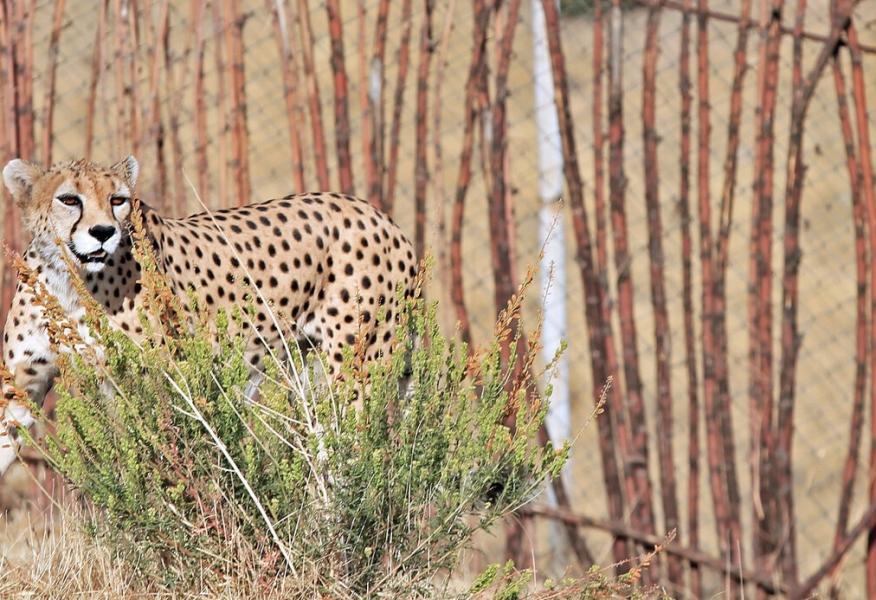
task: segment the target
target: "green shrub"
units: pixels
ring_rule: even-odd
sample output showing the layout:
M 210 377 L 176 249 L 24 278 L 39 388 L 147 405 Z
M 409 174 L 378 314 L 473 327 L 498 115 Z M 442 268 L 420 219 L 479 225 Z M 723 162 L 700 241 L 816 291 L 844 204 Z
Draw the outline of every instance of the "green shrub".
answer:
M 545 480 L 560 473 L 568 449 L 542 448 L 533 443 L 547 406 L 535 396 L 533 375 L 515 373 L 502 363 L 503 348 L 517 343 L 511 336 L 520 306 L 517 298 L 498 321 L 496 339 L 478 355 L 439 331 L 435 304 L 411 299 L 397 333 L 398 350 L 390 360 L 365 364 L 349 351 L 341 379 L 329 386 L 318 375 L 318 364 L 306 363 L 290 339 L 290 358 L 270 361 L 256 400 L 244 395 L 250 376 L 243 355 L 245 340 L 239 333 L 247 311 L 237 310 L 179 328 L 174 305 L 146 257 L 144 284 L 151 288 L 150 313 L 141 315 L 148 337 L 140 343 L 106 326 L 105 317 L 89 307 L 92 328 L 105 353 L 102 361 L 89 352 L 65 356 L 57 386 L 56 434 L 43 443 L 47 458 L 104 517 L 91 524 L 91 533 L 123 550 L 142 579 L 168 586 L 207 580 L 222 581 L 248 572 L 269 589 L 296 590 L 300 596 L 364 597 L 383 593 L 411 596 L 429 593 L 478 530 L 489 528 L 495 521 L 532 498 Z M 515 429 L 502 424 L 510 413 L 516 413 Z M 411 384 L 400 393 L 399 381 L 408 372 Z M 67 335 L 61 322 L 54 336 Z
M 595 5 L 597 0 L 560 0 L 560 11 L 562 16 L 570 17 L 581 16 L 592 16 L 594 11 Z M 621 5 L 623 9 L 630 9 L 642 6 L 635 0 L 622 0 Z M 611 2 L 608 0 L 602 0 L 603 15 L 611 9 Z

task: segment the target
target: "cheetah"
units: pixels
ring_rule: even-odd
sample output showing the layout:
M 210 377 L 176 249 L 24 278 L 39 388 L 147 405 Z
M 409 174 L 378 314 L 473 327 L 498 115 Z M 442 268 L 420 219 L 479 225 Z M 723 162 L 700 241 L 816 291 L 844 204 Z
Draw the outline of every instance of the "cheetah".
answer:
M 388 355 L 399 310 L 398 289 L 410 295 L 418 268 L 411 242 L 391 219 L 365 201 L 338 193 L 301 193 L 240 207 L 200 213 L 179 219 L 164 217 L 138 200 L 135 191 L 140 165 L 131 155 L 108 168 L 83 159 L 46 168 L 18 159 L 10 161 L 3 170 L 4 183 L 21 210 L 24 226 L 33 238 L 23 258 L 61 305 L 86 341 L 91 339 L 83 322 L 85 312 L 64 257 L 75 266 L 93 297 L 105 308 L 111 324 L 136 339 L 143 334 L 138 311 L 143 305 L 142 268 L 132 253 L 131 216 L 135 203 L 141 207 L 145 231 L 154 248 L 157 265 L 186 311 L 193 291 L 198 305 L 210 314 L 243 303 L 248 290 L 259 298 L 249 328 L 246 356 L 255 380 L 269 350 L 282 357 L 283 337 L 297 341 L 303 351 L 312 344 L 328 356 L 328 370 L 335 373 L 343 358 L 342 348 L 362 340 L 366 360 Z M 57 357 L 50 347 L 44 314 L 26 287 L 18 286 L 4 329 L 4 359 L 18 386 L 39 406 L 58 375 Z M 16 457 L 14 427 L 29 427 L 35 422 L 27 408 L 15 402 L 11 388 L 3 391 L 7 404 L 0 430 L 0 475 Z M 281 333 L 275 325 L 282 320 L 292 331 Z

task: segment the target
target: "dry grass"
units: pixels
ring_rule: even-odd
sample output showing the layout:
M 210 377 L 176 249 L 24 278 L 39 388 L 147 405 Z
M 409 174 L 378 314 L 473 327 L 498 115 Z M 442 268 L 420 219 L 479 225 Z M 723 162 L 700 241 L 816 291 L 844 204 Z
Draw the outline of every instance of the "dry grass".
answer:
M 95 515 L 70 500 L 41 517 L 23 508 L 6 514 L 6 526 L 1 533 L 7 549 L 14 548 L 14 552 L 4 553 L 0 563 L 0 598 L 103 598 L 117 600 L 129 598 L 188 598 L 233 599 L 314 598 L 317 591 L 311 580 L 300 572 L 297 580 L 288 577 L 267 582 L 259 567 L 260 556 L 253 555 L 251 544 L 235 544 L 234 538 L 228 542 L 241 552 L 237 572 L 222 580 L 205 573 L 185 589 L 158 586 L 140 575 L 125 555 L 87 534 L 82 524 L 95 522 Z
M 15 555 L 4 555 L 0 578 L 0 597 L 68 598 L 75 597 L 141 597 L 152 594 L 150 590 L 140 589 L 136 584 L 134 575 L 121 558 L 88 538 L 75 524 L 73 509 L 65 509 L 64 512 L 56 511 L 44 518 L 33 516 L 28 510 L 20 510 L 8 514 L 4 536 L 15 544 Z
M 810 572 L 826 557 L 833 532 L 845 446 L 853 375 L 854 319 L 854 261 L 848 189 L 832 85 L 825 79 L 817 90 L 807 127 L 806 161 L 810 171 L 804 198 L 804 262 L 801 284 L 801 323 L 805 337 L 798 370 L 797 436 L 794 449 L 796 508 L 800 524 L 801 572 Z M 277 124 L 285 121 L 282 87 L 263 1 L 243 0 L 243 9 L 256 15 L 245 30 L 254 198 L 266 198 L 292 192 L 288 143 L 278 143 Z M 746 91 L 739 182 L 739 207 L 732 241 L 728 292 L 732 386 L 740 466 L 747 443 L 746 307 L 750 188 L 756 174 L 752 170 L 753 125 L 757 107 L 753 74 L 749 74 Z M 641 172 L 640 85 L 639 73 L 644 13 L 632 10 L 625 19 L 628 64 L 625 70 L 630 237 L 637 242 L 632 249 L 642 374 L 650 378 L 654 370 L 648 293 L 647 236 Z M 518 263 L 533 262 L 540 244 L 534 232 L 539 208 L 532 110 L 531 43 L 527 25 L 518 32 L 511 78 L 509 170 L 515 187 Z M 661 195 L 666 223 L 667 279 L 673 333 L 680 340 L 679 217 L 673 209 L 678 187 L 678 14 L 666 14 L 662 31 L 658 115 L 661 125 Z M 97 10 L 98 2 L 68 3 L 72 27 L 62 37 L 55 156 L 60 160 L 81 155 L 93 30 L 85 30 Z M 488 333 L 493 313 L 483 185 L 478 176 L 470 193 L 464 238 L 466 292 L 478 342 Z M 455 12 L 443 101 L 444 187 L 453 188 L 460 142 L 461 102 L 471 36 L 469 3 L 457 2 Z M 710 51 L 715 120 L 712 195 L 719 196 L 735 29 L 732 24 L 712 23 Z M 573 89 L 573 108 L 582 148 L 590 144 L 592 88 L 589 54 L 592 36 L 588 18 L 569 18 L 563 25 Z M 606 513 L 594 428 L 587 428 L 574 448 L 570 470 L 574 506 L 598 516 Z M 583 311 L 573 308 L 569 315 L 569 353 L 574 403 L 573 430 L 578 431 L 592 409 Z M 407 176 L 414 171 L 412 127 L 407 119 L 403 124 L 400 172 L 404 175 L 396 216 L 405 229 L 414 231 Z M 538 524 L 531 543 L 539 565 L 562 573 L 569 566 L 565 547 L 549 546 L 544 525 Z M 673 439 L 679 481 L 687 478 L 686 408 L 677 406 Z M 108 160 L 131 149 L 113 147 L 113 118 L 100 121 L 95 155 Z M 849 596 L 862 595 L 862 545 L 857 546 L 843 573 Z M 318 75 L 323 90 L 331 89 L 328 43 L 322 28 L 315 49 Z M 703 478 L 702 549 L 717 552 L 707 487 Z M 857 4 L 865 42 L 876 43 L 876 2 Z M 828 0 L 811 0 L 807 29 L 825 34 Z M 485 552 L 474 557 L 473 571 L 502 554 L 501 535 L 484 541 Z M 37 58 L 44 55 L 51 12 L 40 3 L 41 18 L 36 28 Z M 680 346 L 673 356 L 673 389 L 679 399 L 687 388 Z M 610 536 L 587 532 L 599 560 L 609 560 Z M 787 111 L 779 112 L 777 160 L 785 160 Z M 156 179 L 152 148 L 143 149 L 144 178 L 150 183 Z M 398 8 L 393 7 L 388 48 L 394 53 L 399 37 Z M 783 68 L 779 106 L 789 107 L 790 69 Z M 195 139 L 193 119 L 181 123 L 182 142 L 188 149 Z M 578 276 L 569 272 L 568 296 L 580 304 L 581 292 Z M 712 9 L 738 13 L 739 0 L 714 0 Z M 429 246 L 436 249 L 441 243 L 431 214 L 428 222 Z M 594 172 L 590 152 L 582 150 L 582 171 L 587 177 Z M 111 89 L 98 99 L 106 115 L 113 114 Z M 748 468 L 741 467 L 743 498 L 751 498 Z M 323 28 L 324 9 L 312 2 L 315 26 Z M 748 65 L 757 65 L 757 42 L 749 41 Z M 182 47 L 186 26 L 176 27 L 173 48 Z M 348 73 L 357 75 L 356 52 L 348 51 Z M 195 174 L 195 153 L 186 153 L 185 172 Z M 175 0 L 176 18 L 184 23 L 187 4 Z M 172 102 L 191 107 L 190 87 Z M 343 0 L 342 14 L 355 15 L 355 2 Z M 865 502 L 866 486 L 858 485 L 856 510 Z M 646 402 L 652 407 L 654 386 L 645 387 Z M 354 39 L 355 18 L 349 18 L 347 38 Z M 388 64 L 387 81 L 395 81 L 395 64 Z M 212 128 L 219 120 L 212 105 L 208 117 Z M 211 158 L 217 155 L 217 135 L 208 148 Z M 720 580 L 709 577 L 709 589 L 720 589 Z M 790 39 L 782 48 L 783 60 L 790 56 Z M 208 87 L 214 86 L 215 74 L 208 66 Z M 36 78 L 43 76 L 43 61 L 38 59 Z M 356 76 L 352 77 L 351 98 L 357 94 Z M 42 113 L 42 94 L 37 94 L 37 112 Z M 327 118 L 328 136 L 333 136 L 333 121 Z M 807 53 L 818 51 L 818 44 L 807 44 Z M 865 65 L 872 70 L 874 57 L 866 57 Z M 365 171 L 357 162 L 356 175 L 361 178 Z M 219 175 L 211 170 L 211 182 L 219 183 Z M 750 500 L 746 500 L 743 512 L 750 515 Z M 575 257 L 570 240 L 567 259 Z
M 83 523 L 93 523 L 96 516 L 73 501 L 67 501 L 42 517 L 24 507 L 6 513 L 5 527 L 0 533 L 0 538 L 7 549 L 15 548 L 14 554 L 8 552 L 0 558 L 0 598 L 68 599 L 81 598 L 115 600 L 188 598 L 230 600 L 308 599 L 327 596 L 318 588 L 316 572 L 310 577 L 300 571 L 297 578 L 287 577 L 266 583 L 250 544 L 240 544 L 241 556 L 238 572 L 223 580 L 206 574 L 184 588 L 163 587 L 147 583 L 124 556 L 89 535 L 83 528 Z M 454 590 L 469 590 L 476 583 L 471 575 L 461 578 L 454 574 L 438 576 L 446 580 L 443 597 L 471 598 L 475 600 L 490 600 L 500 598 L 527 598 L 545 600 L 630 598 L 634 599 L 669 598 L 660 587 L 640 587 L 640 571 L 654 555 L 638 558 L 628 574 L 617 580 L 611 575 L 612 567 L 592 570 L 583 578 L 555 583 L 495 565 L 479 578 L 485 584 L 474 588 L 472 594 L 457 594 Z

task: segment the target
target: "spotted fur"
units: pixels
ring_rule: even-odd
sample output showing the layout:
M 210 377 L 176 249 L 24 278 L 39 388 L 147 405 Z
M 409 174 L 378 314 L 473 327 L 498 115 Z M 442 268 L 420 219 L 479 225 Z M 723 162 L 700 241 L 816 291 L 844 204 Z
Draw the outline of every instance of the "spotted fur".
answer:
M 364 201 L 337 193 L 307 193 L 173 220 L 143 206 L 144 222 L 159 264 L 172 289 L 187 310 L 192 291 L 199 305 L 210 313 L 244 303 L 245 294 L 256 291 L 255 311 L 246 358 L 255 374 L 262 368 L 267 350 L 283 356 L 282 338 L 295 339 L 304 347 L 316 346 L 328 355 L 330 372 L 343 361 L 343 348 L 362 341 L 366 360 L 390 353 L 392 329 L 399 310 L 396 290 L 410 291 L 417 270 L 411 242 L 389 218 Z M 82 160 L 45 169 L 19 160 L 10 161 L 2 173 L 33 240 L 24 257 L 75 323 L 85 315 L 60 253 L 77 266 L 91 294 L 106 309 L 112 324 L 136 338 L 142 334 L 138 310 L 142 305 L 141 266 L 134 258 L 129 230 L 138 166 L 132 156 L 108 168 Z M 25 288 L 18 287 L 4 330 L 4 357 L 20 388 L 26 389 L 33 400 L 40 404 L 57 374 L 56 357 L 50 348 L 42 311 Z M 7 425 L 31 426 L 33 419 L 26 409 L 10 401 L 5 414 Z M 14 459 L 13 439 L 0 433 L 0 474 Z M 88 329 L 79 325 L 83 339 L 90 340 Z

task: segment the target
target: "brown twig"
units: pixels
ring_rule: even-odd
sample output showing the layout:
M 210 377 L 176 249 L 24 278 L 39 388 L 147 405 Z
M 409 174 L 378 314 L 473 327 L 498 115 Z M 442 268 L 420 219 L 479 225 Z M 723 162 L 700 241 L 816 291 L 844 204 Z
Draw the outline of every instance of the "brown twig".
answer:
M 348 104 L 348 86 L 344 55 L 343 34 L 339 0 L 326 0 L 325 5 L 327 13 L 331 53 L 330 63 L 333 76 L 334 92 L 334 114 L 335 122 L 334 126 L 340 190 L 347 194 L 354 194 L 352 163 L 350 148 L 350 124 Z
M 511 243 L 506 224 L 507 200 L 506 190 L 509 185 L 508 174 L 505 169 L 505 157 L 507 150 L 507 115 L 508 75 L 521 0 L 510 0 L 508 7 L 509 14 L 500 41 L 500 58 L 496 67 L 496 94 L 492 109 L 492 142 L 489 158 L 492 184 L 489 189 L 489 218 L 490 246 L 494 287 L 494 306 L 497 313 L 505 308 L 516 290 L 515 275 L 512 263 Z M 509 523 L 506 541 L 506 555 L 514 560 L 518 567 L 525 567 L 528 557 L 523 545 L 523 531 L 518 521 Z M 511 338 L 506 338 L 501 351 L 504 362 L 514 360 L 510 355 Z M 425 190 L 425 179 L 422 184 Z
M 505 220 L 506 214 L 507 190 L 510 186 L 510 176 L 506 170 L 507 136 L 507 98 L 509 94 L 508 81 L 514 40 L 521 2 L 520 0 L 510 0 L 508 7 L 508 16 L 498 40 L 499 47 L 495 83 L 496 94 L 491 109 L 492 144 L 489 150 L 489 163 L 491 184 L 488 189 L 490 244 L 493 270 L 494 290 L 494 306 L 497 313 L 505 308 L 517 288 L 512 262 L 511 242 Z
M 11 15 L 7 14 L 6 0 L 0 0 L 0 161 L 4 162 L 13 156 L 16 135 L 15 131 L 16 125 L 14 111 L 14 67 L 12 59 L 12 43 L 10 36 Z M 4 186 L 3 194 L 7 193 Z M 7 207 L 13 203 L 9 202 Z
M 657 411 L 656 432 L 661 496 L 665 531 L 678 531 L 680 524 L 672 444 L 673 430 L 671 376 L 671 346 L 664 274 L 663 228 L 660 207 L 658 161 L 657 155 L 658 137 L 656 122 L 656 75 L 659 52 L 658 37 L 660 25 L 660 9 L 656 4 L 648 8 L 643 67 L 643 89 L 642 120 L 643 124 L 645 199 L 648 223 L 651 295 L 654 317 L 654 333 L 656 356 L 656 381 Z M 683 587 L 683 564 L 675 555 L 668 558 L 668 579 L 675 590 Z
M 474 128 L 476 116 L 475 91 L 484 68 L 488 24 L 490 12 L 484 0 L 475 0 L 474 8 L 473 41 L 472 56 L 466 86 L 463 135 L 460 152 L 459 167 L 454 198 L 451 222 L 450 247 L 451 296 L 462 339 L 470 346 L 472 345 L 471 325 L 464 298 L 462 255 L 462 237 L 466 197 L 472 174 L 471 164 L 474 139 Z
M 196 35 L 196 56 L 194 98 L 194 109 L 196 142 L 195 147 L 196 165 L 199 196 L 209 203 L 211 198 L 210 187 L 208 150 L 209 142 L 207 127 L 207 114 L 205 80 L 206 41 L 204 20 L 207 0 L 192 0 L 192 17 Z
M 655 533 L 651 483 L 648 471 L 649 457 L 647 428 L 638 358 L 636 325 L 634 311 L 633 287 L 625 205 L 626 179 L 624 168 L 624 143 L 622 57 L 622 12 L 620 0 L 612 0 L 610 39 L 610 55 L 608 113 L 609 125 L 609 195 L 618 295 L 618 311 L 622 344 L 623 367 L 631 432 L 631 446 L 632 456 L 627 456 L 625 470 L 631 473 L 635 487 L 636 498 L 631 500 L 631 523 L 646 533 Z
M 297 61 L 292 49 L 289 27 L 286 10 L 286 2 L 282 0 L 266 0 L 266 7 L 271 12 L 275 38 L 280 58 L 283 80 L 283 92 L 288 123 L 288 129 L 292 159 L 292 168 L 294 183 L 297 191 L 302 192 L 306 190 L 303 152 L 299 129 L 304 120 L 298 94 L 298 68 Z
M 436 232 L 437 240 L 436 244 L 438 277 L 443 291 L 440 299 L 446 300 L 448 306 L 452 305 L 449 254 L 447 246 L 447 232 L 446 205 L 451 201 L 446 188 L 444 176 L 442 121 L 442 101 L 443 85 L 447 68 L 447 53 L 449 48 L 454 21 L 456 0 L 451 0 L 445 8 L 446 12 L 436 58 L 436 73 L 432 99 L 433 171 L 431 181 L 434 187 Z
M 184 156 L 180 131 L 179 110 L 169 110 L 168 114 L 169 122 L 169 135 L 171 143 L 173 181 L 174 185 L 173 202 L 175 213 L 180 216 L 186 214 L 186 188 L 183 172 Z M 165 68 L 165 89 L 167 98 L 177 98 L 177 93 L 176 77 L 173 56 L 171 52 L 170 35 L 170 27 L 166 25 L 163 29 L 164 36 L 162 40 Z M 187 57 L 190 49 L 188 47 L 182 52 L 183 60 Z M 185 88 L 184 81 L 180 88 Z M 190 41 L 190 36 L 186 38 Z
M 92 55 L 90 84 L 88 97 L 86 105 L 84 158 L 91 159 L 94 135 L 95 113 L 97 97 L 97 89 L 103 66 L 103 45 L 106 27 L 106 16 L 109 0 L 101 0 L 99 6 L 98 19 Z
M 614 342 L 611 295 L 608 277 L 607 208 L 605 198 L 605 179 L 604 158 L 605 136 L 602 113 L 604 96 L 603 88 L 604 54 L 604 21 L 601 2 L 594 4 L 593 50 L 593 99 L 592 106 L 594 169 L 594 209 L 597 281 L 600 295 L 599 320 L 595 326 L 599 328 L 600 349 L 605 371 L 604 377 L 611 377 L 615 383 L 607 392 L 609 412 L 605 430 L 600 432 L 600 445 L 618 452 L 624 465 L 633 460 L 631 446 L 631 435 L 629 431 L 629 421 L 618 374 L 618 357 Z M 626 496 L 629 502 L 633 502 L 636 494 L 631 470 L 623 468 Z M 626 541 L 616 539 L 614 551 L 616 556 L 620 555 L 620 546 L 626 546 Z M 612 433 L 611 441 L 606 437 L 606 433 Z M 617 443 L 616 451 L 614 439 Z
M 138 68 L 138 51 L 140 44 L 139 17 L 138 13 L 137 0 L 127 0 L 127 15 L 128 19 L 127 28 L 130 33 L 125 39 L 126 63 L 128 70 L 128 82 L 127 91 L 130 107 L 130 134 L 127 143 L 131 145 L 125 149 L 123 154 L 132 152 L 135 156 L 139 155 L 142 124 L 141 120 L 142 116 L 141 112 Z
M 1 104 L 3 112 L 0 116 L 4 136 L 0 139 L 3 155 L 0 159 L 4 162 L 18 154 L 18 122 L 16 118 L 17 105 L 15 91 L 15 75 L 14 52 L 16 43 L 12 29 L 14 18 L 13 10 L 9 2 L 2 0 L 0 4 L 0 76 L 0 96 L 4 97 Z M 3 195 L 7 196 L 5 206 L 3 225 L 4 239 L 7 245 L 15 252 L 22 247 L 20 211 L 16 203 L 11 201 L 4 186 Z M 0 289 L 0 317 L 5 321 L 10 306 L 18 283 L 16 271 L 7 261 L 3 261 L 2 289 Z
M 12 42 L 10 38 L 10 29 L 11 19 L 7 12 L 6 0 L 0 0 L 0 159 L 3 163 L 13 156 L 16 135 L 15 131 L 16 125 L 14 113 L 14 67 L 12 61 Z M 7 202 L 7 213 L 14 203 Z M 4 186 L 3 194 L 7 193 Z
M 865 86 L 862 55 L 854 21 L 849 20 L 846 31 L 852 66 L 852 83 L 863 186 L 862 187 L 867 208 L 869 247 L 870 257 L 876 256 L 876 194 L 873 171 Z M 876 352 L 870 352 L 870 429 L 869 502 L 876 503 L 876 409 Z M 866 580 L 868 598 L 876 596 L 876 527 L 871 522 L 868 533 L 866 564 Z M 876 260 L 870 260 L 870 344 L 872 349 L 876 340 L 876 318 L 872 318 L 876 307 Z M 851 2 L 845 2 L 843 6 L 850 7 Z
M 709 155 L 711 130 L 709 96 L 708 21 L 703 12 L 707 7 L 707 0 L 699 0 L 697 37 L 698 147 L 697 146 L 698 208 L 700 235 L 700 253 L 702 289 L 702 351 L 704 390 L 704 410 L 706 423 L 707 455 L 709 466 L 709 478 L 718 537 L 723 559 L 730 564 L 741 564 L 736 553 L 742 541 L 733 534 L 733 519 L 728 480 L 732 475 L 735 479 L 734 456 L 727 456 L 723 439 L 729 423 L 724 420 L 716 385 L 716 362 L 720 360 L 711 320 L 715 318 L 713 277 L 714 273 L 709 182 Z M 729 596 L 735 596 L 735 583 L 730 582 Z
M 708 325 L 712 330 L 712 339 L 716 352 L 712 365 L 715 390 L 717 397 L 716 406 L 723 420 L 721 429 L 725 456 L 735 457 L 730 409 L 727 318 L 726 277 L 729 249 L 730 231 L 732 226 L 737 174 L 738 146 L 739 148 L 744 79 L 747 72 L 746 56 L 749 26 L 751 22 L 751 0 L 745 0 L 742 5 L 734 55 L 734 73 L 731 92 L 727 134 L 727 146 L 724 164 L 724 177 L 719 210 L 719 222 L 713 257 L 711 298 L 712 310 Z M 728 472 L 725 482 L 728 504 L 728 526 L 740 540 L 742 533 L 739 518 L 739 492 L 736 484 L 735 463 L 731 461 L 727 466 Z
M 245 89 L 245 79 L 243 33 L 246 16 L 241 12 L 239 0 L 224 0 L 224 34 L 230 64 L 231 94 L 231 103 L 229 117 L 232 123 L 231 132 L 232 151 L 231 164 L 235 184 L 236 204 L 241 205 L 251 202 L 251 187 L 249 168 L 249 138 L 247 128 L 247 105 Z
M 756 525 L 753 532 L 753 548 L 756 563 L 769 574 L 771 567 L 767 562 L 778 549 L 778 541 L 773 527 L 776 509 L 773 495 L 775 482 L 772 475 L 773 429 L 772 278 L 773 200 L 774 162 L 773 158 L 775 113 L 776 107 L 783 0 L 761 0 L 760 22 L 762 33 L 759 55 L 757 96 L 760 109 L 758 113 L 754 192 L 751 219 L 749 278 L 752 283 L 749 288 L 749 365 L 750 379 L 749 400 L 751 420 L 751 458 L 755 519 Z
M 397 182 L 398 162 L 400 138 L 401 119 L 404 101 L 405 84 L 409 67 L 410 43 L 412 24 L 412 0 L 402 0 L 402 33 L 397 57 L 398 67 L 396 85 L 394 95 L 392 118 L 389 141 L 389 159 L 387 167 L 386 182 L 384 186 L 385 194 L 383 201 L 384 210 L 392 216 Z
M 703 14 L 707 19 L 722 22 L 730 23 L 738 25 L 741 19 L 735 15 L 727 13 L 685 5 L 686 0 L 658 0 L 661 5 L 666 9 L 675 10 L 684 13 L 694 15 Z M 805 40 L 816 41 L 824 43 L 829 41 L 830 36 L 811 32 L 803 31 L 799 36 Z M 864 44 L 859 44 L 862 53 L 872 54 L 876 54 L 876 46 Z M 794 28 L 780 25 L 779 32 L 783 35 L 794 35 Z M 754 22 L 749 22 L 748 29 L 759 29 L 760 25 Z M 638 3 L 648 3 L 652 0 L 633 0 Z
M 317 182 L 321 190 L 328 190 L 330 186 L 327 156 L 319 87 L 315 71 L 313 55 L 313 36 L 309 8 L 307 0 L 298 0 L 298 21 L 301 40 L 301 52 L 303 69 L 307 94 L 312 133 L 313 154 L 317 177 Z
M 149 74 L 149 81 L 150 111 L 148 123 L 148 129 L 150 140 L 155 146 L 156 174 L 154 180 L 155 186 L 153 195 L 156 199 L 159 209 L 167 211 L 167 171 L 165 157 L 165 134 L 161 111 L 161 107 L 159 90 L 160 86 L 161 64 L 160 56 L 163 48 L 162 40 L 166 37 L 165 32 L 169 22 L 169 0 L 164 0 L 160 5 L 157 28 L 151 14 L 147 14 L 149 25 L 148 30 L 150 39 L 147 40 L 147 46 L 150 50 L 148 70 Z
M 115 155 L 122 155 L 125 138 L 129 125 L 125 99 L 127 94 L 125 73 L 126 74 L 124 53 L 125 41 L 128 37 L 126 16 L 124 10 L 122 0 L 113 0 L 113 8 L 115 20 L 113 31 L 112 71 L 114 75 L 115 95 L 113 104 L 115 111 L 115 125 L 112 136 L 113 143 L 112 150 Z
M 856 321 L 855 370 L 852 409 L 849 426 L 848 449 L 844 466 L 834 544 L 834 551 L 839 549 L 847 532 L 858 468 L 861 437 L 863 428 L 867 373 L 867 366 L 869 358 L 868 287 L 869 257 L 867 246 L 867 211 L 862 191 L 862 176 L 855 146 L 855 136 L 848 104 L 846 85 L 839 56 L 834 55 L 832 66 L 837 99 L 838 114 L 845 146 L 852 202 L 852 215 L 855 234 L 856 280 Z M 836 597 L 837 589 L 832 585 L 831 596 Z M 830 574 L 833 580 L 835 568 Z
M 733 223 L 734 205 L 737 177 L 738 151 L 740 141 L 742 108 L 742 98 L 745 76 L 749 72 L 746 59 L 748 35 L 751 21 L 751 0 L 743 0 L 734 55 L 734 74 L 732 82 L 727 134 L 727 148 L 724 163 L 724 177 L 720 204 L 718 238 L 716 242 L 715 276 L 714 280 L 715 316 L 715 336 L 722 355 L 727 356 L 726 308 L 726 278 L 729 249 L 730 231 Z M 729 386 L 727 379 L 729 375 L 724 359 L 718 367 L 716 375 L 719 389 L 723 389 Z
M 212 8 L 212 16 L 215 33 L 213 40 L 214 58 L 216 77 L 216 100 L 218 119 L 221 125 L 218 137 L 218 183 L 215 196 L 218 206 L 228 206 L 229 185 L 228 180 L 229 173 L 228 162 L 230 131 L 230 125 L 228 119 L 226 80 L 225 76 L 226 68 L 225 63 L 222 31 L 223 23 L 222 11 L 219 0 L 211 0 Z
M 727 267 L 730 243 L 730 231 L 733 224 L 733 209 L 736 190 L 737 168 L 742 112 L 742 93 L 748 67 L 746 57 L 751 20 L 751 0 L 745 0 L 741 7 L 734 59 L 734 68 L 730 99 L 730 110 L 727 129 L 727 147 L 724 163 L 724 179 L 721 196 L 717 239 L 715 243 L 713 288 L 712 293 L 712 315 L 710 321 L 712 329 L 712 338 L 717 349 L 717 355 L 713 363 L 715 383 L 721 408 L 729 419 L 729 379 L 727 321 Z M 731 510 L 731 524 L 741 533 L 738 509 L 733 510 L 738 492 L 734 492 L 730 482 L 736 478 L 728 478 L 728 494 Z M 756 466 L 757 455 L 752 440 L 752 470 L 756 477 Z M 728 437 L 725 430 L 725 455 L 735 456 L 735 450 L 726 444 Z
M 782 593 L 787 590 L 784 586 L 764 577 L 758 573 L 744 569 L 740 569 L 739 565 L 727 563 L 721 559 L 710 556 L 694 548 L 686 547 L 674 542 L 667 542 L 665 538 L 652 534 L 645 533 L 618 521 L 599 519 L 556 508 L 535 505 L 526 507 L 523 511 L 538 516 L 573 524 L 580 527 L 597 529 L 611 533 L 616 536 L 633 540 L 646 547 L 659 547 L 662 552 L 678 557 L 690 563 L 722 573 L 738 582 L 747 581 L 754 582 L 773 593 Z
M 415 248 L 417 256 L 425 256 L 426 216 L 426 196 L 429 177 L 427 150 L 428 134 L 428 81 L 432 55 L 434 51 L 432 36 L 432 20 L 436 0 L 425 0 L 420 36 L 416 91 L 415 160 L 414 192 L 415 212 Z
M 55 102 L 56 79 L 59 54 L 59 45 L 63 22 L 66 0 L 55 0 L 48 54 L 48 80 L 43 107 L 43 120 L 44 124 L 42 148 L 44 162 L 49 166 L 52 162 L 53 130 L 53 122 Z
M 370 154 L 370 149 L 374 133 L 373 128 L 374 124 L 369 111 L 369 82 L 370 74 L 368 64 L 367 41 L 367 31 L 368 9 L 366 0 L 357 0 L 357 22 L 356 53 L 358 57 L 358 92 L 360 125 L 361 154 L 365 170 L 366 199 L 368 195 L 368 189 L 374 177 L 374 173 L 368 174 L 369 169 L 373 171 L 374 166 Z M 379 204 L 373 205 L 379 208 Z
M 370 126 L 368 130 L 370 134 L 369 146 L 365 156 L 368 199 L 371 204 L 386 210 L 385 200 L 383 196 L 383 182 L 385 130 L 385 55 L 387 35 L 387 25 L 390 6 L 390 0 L 380 0 L 377 12 L 370 70 L 370 80 L 375 83 L 368 88 L 368 114 L 370 118 Z
M 554 85 L 554 92 L 564 156 L 564 171 L 573 221 L 579 270 L 584 290 L 584 306 L 587 325 L 592 375 L 594 403 L 598 405 L 602 402 L 602 385 L 610 376 L 606 364 L 604 330 L 601 315 L 601 307 L 603 303 L 601 288 L 595 266 L 590 230 L 584 205 L 583 188 L 577 154 L 565 61 L 560 37 L 559 12 L 553 0 L 542 0 Z M 597 419 L 600 454 L 610 516 L 612 520 L 621 521 L 624 515 L 624 503 L 616 454 L 616 448 L 611 419 Z M 612 546 L 613 556 L 616 562 L 623 563 L 628 556 L 626 540 L 617 535 Z
M 801 584 L 791 590 L 789 597 L 793 600 L 801 600 L 811 597 L 813 592 L 820 582 L 838 566 L 856 541 L 864 532 L 871 531 L 876 527 L 876 502 L 871 504 L 856 524 L 844 537 L 825 562 L 809 577 Z
M 801 205 L 805 170 L 803 159 L 803 135 L 807 111 L 816 86 L 826 65 L 837 50 L 845 19 L 833 18 L 831 34 L 804 80 L 802 63 L 803 57 L 802 34 L 807 0 L 798 0 L 795 18 L 793 56 L 793 96 L 786 175 L 785 207 L 784 258 L 782 293 L 782 351 L 776 437 L 778 451 L 775 457 L 774 477 L 777 483 L 778 504 L 777 537 L 785 541 L 781 548 L 782 577 L 790 585 L 795 585 L 798 580 L 796 553 L 796 530 L 793 499 L 792 446 L 797 357 L 799 352 L 800 338 L 797 321 L 799 300 L 798 287 L 801 254 L 799 237 Z
M 689 546 L 695 550 L 699 547 L 700 440 L 699 425 L 700 413 L 694 317 L 692 252 L 693 244 L 691 229 L 690 189 L 691 168 L 690 164 L 692 107 L 690 67 L 690 15 L 686 11 L 682 17 L 679 63 L 679 91 L 681 99 L 680 118 L 681 123 L 679 205 L 681 232 L 682 300 L 688 394 L 688 439 L 687 526 Z M 690 563 L 689 590 L 694 597 L 702 597 L 702 575 L 698 564 Z
M 34 68 L 33 43 L 33 29 L 35 18 L 36 0 L 22 0 L 13 3 L 15 18 L 14 23 L 15 29 L 14 36 L 13 55 L 17 128 L 17 152 L 18 156 L 27 160 L 33 159 L 35 142 L 35 133 L 33 93 Z

